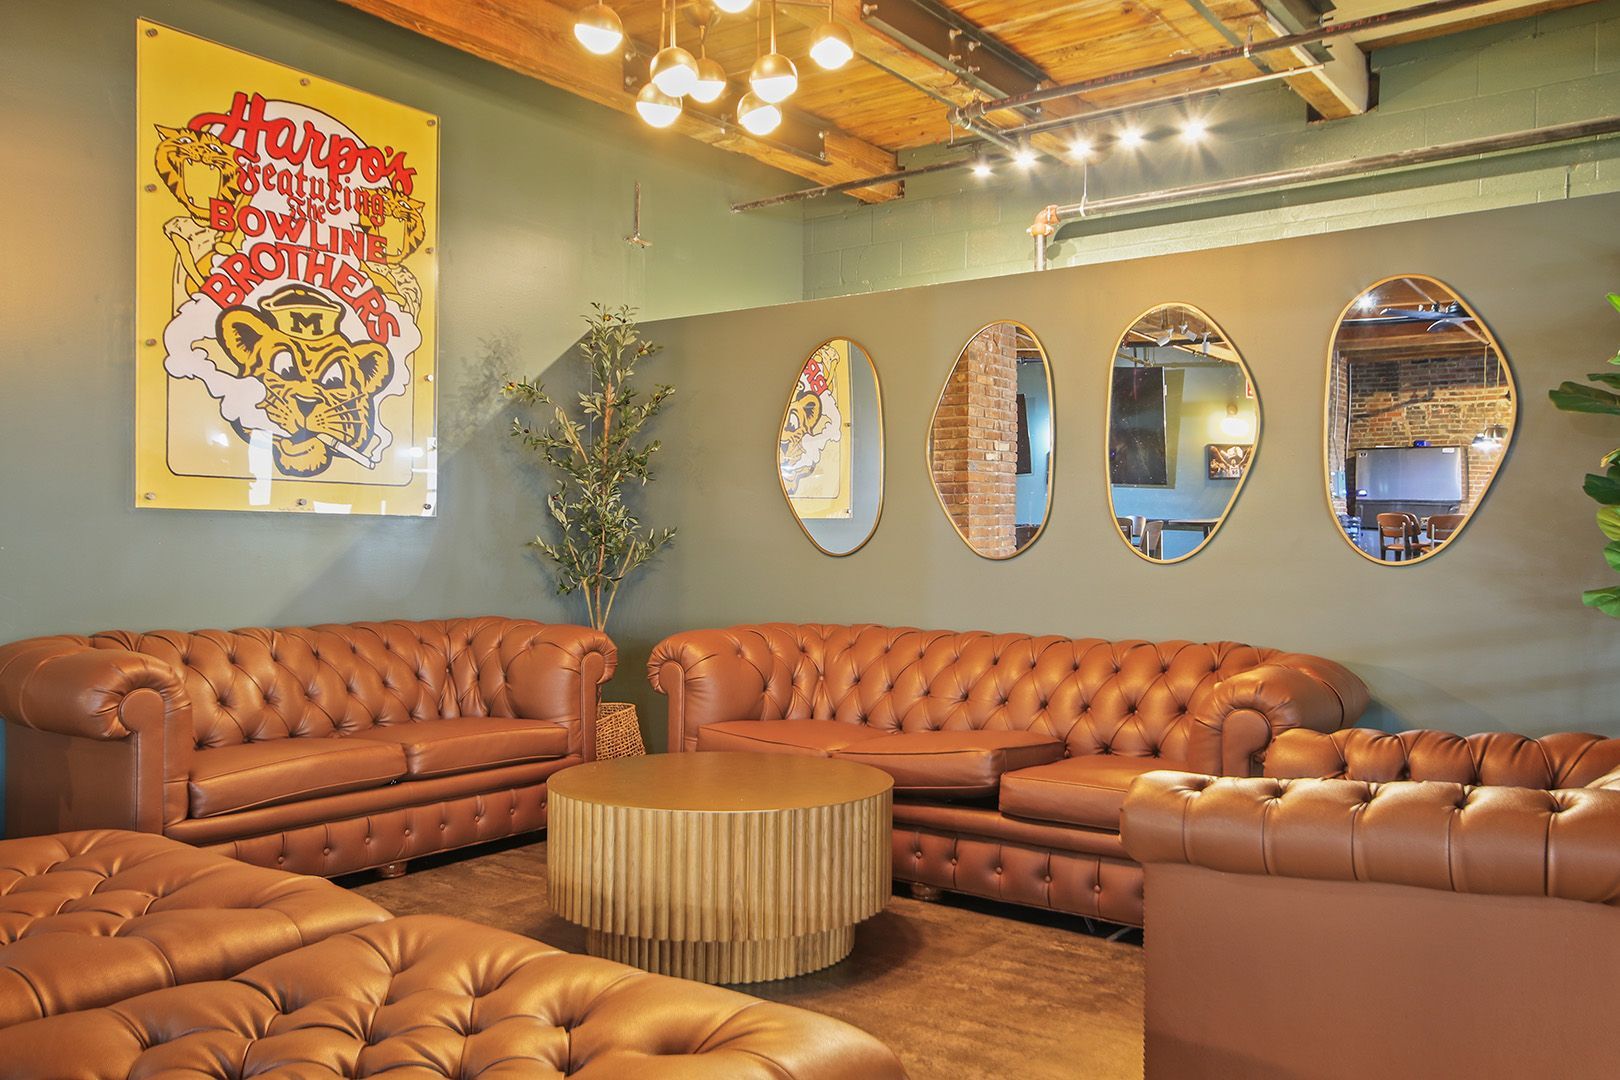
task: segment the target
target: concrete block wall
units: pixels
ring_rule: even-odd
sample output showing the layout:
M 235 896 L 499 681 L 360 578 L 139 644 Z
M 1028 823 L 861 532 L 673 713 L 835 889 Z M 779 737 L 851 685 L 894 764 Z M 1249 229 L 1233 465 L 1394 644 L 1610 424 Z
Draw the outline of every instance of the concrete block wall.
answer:
M 1150 133 L 1150 144 L 1135 153 L 1119 152 L 1088 167 L 1045 160 L 1027 175 L 1006 167 L 984 180 L 961 170 L 908 181 L 905 199 L 867 207 L 838 196 L 806 203 L 805 297 L 817 298 L 1024 272 L 1033 269 L 1033 243 L 1024 231 L 1042 206 L 1110 196 L 1620 114 L 1620 0 L 1603 1 L 1437 39 L 1379 50 L 1371 58 L 1381 88 L 1378 107 L 1362 117 L 1308 124 L 1302 99 L 1278 83 L 1230 92 L 1206 104 L 1211 137 L 1203 147 L 1187 147 L 1174 134 L 1186 107 L 1145 110 L 1129 118 Z M 1380 176 L 1361 177 L 1273 195 L 1258 195 L 1069 223 L 1049 252 L 1052 266 L 1069 266 L 1258 242 L 1620 190 L 1620 137 Z M 905 156 L 906 164 L 920 164 L 964 151 L 921 151 Z

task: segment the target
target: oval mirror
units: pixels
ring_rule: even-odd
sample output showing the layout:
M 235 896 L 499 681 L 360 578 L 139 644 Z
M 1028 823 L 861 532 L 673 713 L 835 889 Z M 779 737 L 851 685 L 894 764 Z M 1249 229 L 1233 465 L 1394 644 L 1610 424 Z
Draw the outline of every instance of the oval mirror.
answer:
M 1385 565 L 1409 565 L 1434 555 L 1458 536 L 1492 484 L 1510 443 L 1516 422 L 1516 391 L 1507 359 L 1486 325 L 1455 291 L 1431 276 L 1407 275 L 1380 280 L 1351 301 L 1335 326 L 1328 363 L 1324 449 L 1329 502 L 1341 535 L 1362 556 Z
M 825 554 L 842 557 L 861 549 L 874 533 L 882 512 L 884 472 L 883 420 L 881 394 L 876 371 L 865 348 L 846 338 L 835 338 L 819 346 L 803 364 L 793 385 L 780 429 L 777 445 L 778 477 L 790 510 L 810 541 Z
M 1046 354 L 1033 333 L 1021 323 L 995 321 L 978 331 L 962 349 L 941 391 L 930 425 L 927 450 L 929 467 L 936 496 L 959 537 L 977 554 L 988 559 L 1009 559 L 1030 547 L 1044 528 L 1051 502 L 1053 458 L 1052 384 Z
M 1191 557 L 1209 544 L 1234 505 L 1252 467 L 1260 432 L 1260 411 L 1252 377 L 1228 335 L 1201 310 L 1182 304 L 1165 304 L 1146 311 L 1121 336 L 1112 359 L 1106 449 L 1111 507 L 1119 537 L 1140 557 L 1155 563 L 1175 563 Z

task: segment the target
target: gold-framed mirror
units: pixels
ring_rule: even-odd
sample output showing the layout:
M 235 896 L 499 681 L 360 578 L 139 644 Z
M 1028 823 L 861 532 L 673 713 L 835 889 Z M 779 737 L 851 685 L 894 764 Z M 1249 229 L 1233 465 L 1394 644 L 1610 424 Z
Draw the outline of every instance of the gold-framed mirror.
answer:
M 1226 332 L 1201 310 L 1184 303 L 1157 305 L 1136 318 L 1118 340 L 1110 363 L 1105 458 L 1116 535 L 1139 557 L 1156 564 L 1180 563 L 1208 547 L 1234 507 L 1253 466 L 1261 432 L 1261 408 L 1250 369 Z
M 884 496 L 884 427 L 882 393 L 877 371 L 866 349 L 850 339 L 838 336 L 819 345 L 801 366 L 795 378 L 779 430 L 776 448 L 777 473 L 783 495 L 803 534 L 824 554 L 837 557 L 854 554 L 870 540 L 881 519 Z
M 1411 566 L 1426 560 L 1454 542 L 1474 515 L 1500 471 L 1516 427 L 1518 398 L 1509 360 L 1487 325 L 1459 293 L 1434 277 L 1414 274 L 1391 276 L 1374 283 L 1350 301 L 1335 324 L 1328 355 L 1324 415 L 1324 465 L 1328 504 L 1341 538 L 1361 556 L 1382 566 Z
M 1051 507 L 1054 448 L 1053 394 L 1050 368 L 1044 348 L 1029 327 L 1014 321 L 995 321 L 981 328 L 964 345 L 943 384 L 931 419 L 926 448 L 928 468 L 936 497 L 956 533 L 975 554 L 994 560 L 1010 559 L 1028 549 L 1044 529 Z

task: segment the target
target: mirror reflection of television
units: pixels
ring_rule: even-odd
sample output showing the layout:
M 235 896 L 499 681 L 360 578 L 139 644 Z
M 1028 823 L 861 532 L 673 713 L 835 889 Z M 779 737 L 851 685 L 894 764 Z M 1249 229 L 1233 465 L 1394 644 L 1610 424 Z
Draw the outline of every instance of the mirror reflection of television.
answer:
M 1458 446 L 1441 447 L 1404 447 L 1382 448 L 1356 451 L 1356 486 L 1358 499 L 1380 503 L 1454 503 L 1464 498 L 1464 464 L 1466 456 Z
M 1111 483 L 1118 485 L 1145 486 L 1168 486 L 1166 409 L 1166 388 L 1163 368 L 1134 366 L 1113 368 L 1109 457 Z

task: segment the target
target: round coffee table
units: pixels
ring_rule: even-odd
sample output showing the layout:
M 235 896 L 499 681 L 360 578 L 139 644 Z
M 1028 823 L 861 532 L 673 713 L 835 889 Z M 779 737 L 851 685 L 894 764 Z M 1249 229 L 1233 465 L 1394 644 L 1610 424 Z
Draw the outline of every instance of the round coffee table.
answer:
M 853 949 L 854 925 L 883 909 L 891 890 L 892 779 L 869 766 L 807 756 L 702 751 L 586 763 L 550 777 L 547 848 L 551 907 L 564 918 L 587 928 L 587 952 L 648 970 L 713 983 L 743 983 L 783 978 L 824 968 L 846 957 Z

